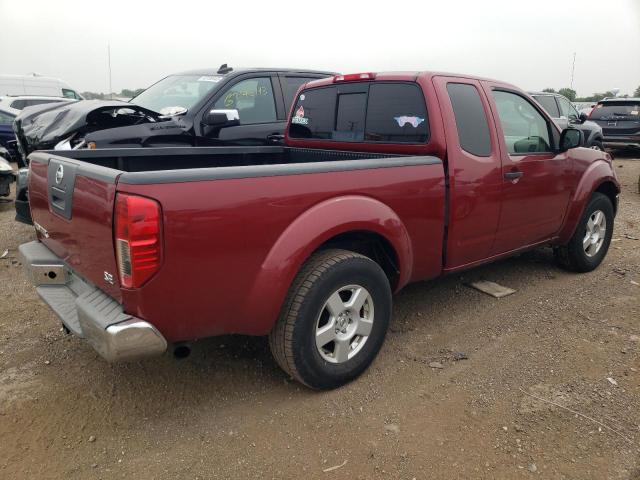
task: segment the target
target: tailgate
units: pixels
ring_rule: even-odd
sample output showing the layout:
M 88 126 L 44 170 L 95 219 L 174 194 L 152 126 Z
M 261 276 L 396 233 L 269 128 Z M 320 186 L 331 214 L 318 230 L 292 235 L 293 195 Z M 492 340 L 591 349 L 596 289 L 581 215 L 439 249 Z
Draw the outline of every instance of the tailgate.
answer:
M 48 153 L 37 152 L 30 155 L 29 195 L 32 215 L 39 240 L 64 261 L 77 274 L 119 301 L 121 300 L 113 241 L 113 216 L 117 177 L 121 171 L 66 158 Z

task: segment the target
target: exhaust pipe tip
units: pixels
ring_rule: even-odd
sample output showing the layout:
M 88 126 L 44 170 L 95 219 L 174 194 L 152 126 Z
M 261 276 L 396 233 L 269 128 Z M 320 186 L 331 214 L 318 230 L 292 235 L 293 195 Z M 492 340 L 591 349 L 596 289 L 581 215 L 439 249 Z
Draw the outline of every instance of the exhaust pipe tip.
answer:
M 190 355 L 191 351 L 191 345 L 186 343 L 179 343 L 181 344 L 176 344 L 173 349 L 173 354 L 176 359 L 182 359 L 186 358 Z

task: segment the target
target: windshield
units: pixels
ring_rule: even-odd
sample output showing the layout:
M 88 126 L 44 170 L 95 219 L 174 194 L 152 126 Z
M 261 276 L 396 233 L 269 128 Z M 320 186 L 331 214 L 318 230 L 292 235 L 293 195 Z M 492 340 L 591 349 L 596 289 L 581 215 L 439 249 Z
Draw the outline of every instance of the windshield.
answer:
M 161 80 L 150 87 L 131 100 L 131 102 L 137 105 L 159 113 L 169 115 L 175 112 L 188 110 L 211 92 L 223 77 L 219 75 L 172 75 Z
M 591 113 L 590 118 L 595 119 L 614 117 L 630 117 L 640 121 L 640 102 L 614 102 L 610 103 L 598 104 Z

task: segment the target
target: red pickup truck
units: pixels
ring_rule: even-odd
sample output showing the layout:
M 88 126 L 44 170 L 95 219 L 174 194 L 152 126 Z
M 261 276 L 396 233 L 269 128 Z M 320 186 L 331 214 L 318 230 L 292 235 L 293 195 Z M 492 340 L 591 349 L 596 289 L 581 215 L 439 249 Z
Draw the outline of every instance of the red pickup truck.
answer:
M 582 273 L 597 268 L 609 248 L 620 189 L 608 153 L 580 147 L 582 132 L 571 128 L 561 132 L 540 106 L 519 89 L 507 84 L 475 77 L 424 72 L 341 75 L 311 82 L 300 89 L 291 111 L 285 147 L 173 148 L 36 152 L 31 155 L 29 188 L 32 215 L 39 240 L 20 246 L 25 267 L 44 301 L 57 313 L 68 330 L 85 339 L 107 360 L 131 359 L 160 353 L 195 339 L 222 334 L 269 335 L 272 352 L 281 368 L 303 383 L 317 389 L 337 387 L 357 377 L 372 362 L 383 342 L 392 311 L 392 294 L 410 283 L 465 269 L 542 245 L 553 245 L 560 265 Z

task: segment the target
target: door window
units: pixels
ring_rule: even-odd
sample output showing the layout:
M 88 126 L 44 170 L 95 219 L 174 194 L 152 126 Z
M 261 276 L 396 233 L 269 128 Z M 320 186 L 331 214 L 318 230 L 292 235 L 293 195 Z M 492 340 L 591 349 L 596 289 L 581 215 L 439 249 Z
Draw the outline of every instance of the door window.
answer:
M 554 96 L 550 95 L 540 95 L 532 97 L 537 101 L 538 101 L 550 116 L 554 118 L 559 118 L 560 116 L 559 110 L 555 100 Z
M 479 93 L 475 86 L 469 84 L 453 83 L 447 84 L 447 90 L 452 104 L 457 128 L 460 147 L 467 152 L 477 156 L 488 157 L 491 153 L 491 143 L 489 129 L 486 116 Z
M 561 115 L 565 117 L 570 120 L 574 121 L 578 119 L 579 115 L 576 109 L 571 104 L 567 99 L 560 97 L 557 98 L 560 108 Z
M 1 111 L 0 112 L 0 124 L 3 125 L 7 125 L 12 124 L 13 121 L 15 117 L 12 115 L 8 113 Z
M 309 81 L 315 80 L 316 78 L 285 76 L 287 77 L 283 77 L 283 81 L 284 99 L 286 104 L 285 108 L 287 112 L 292 104 L 296 94 L 301 85 Z
M 75 99 L 79 100 L 81 98 L 80 97 L 74 90 L 62 88 L 62 91 L 63 97 L 71 99 Z
M 521 96 L 510 92 L 494 90 L 492 94 L 496 104 L 508 152 L 513 155 L 524 155 L 532 153 L 552 152 L 549 129 L 547 121 L 530 102 Z
M 268 123 L 277 121 L 274 96 L 270 77 L 261 77 L 244 80 L 239 82 L 223 93 L 221 97 L 214 104 L 214 109 L 238 109 L 241 124 L 245 124 Z

